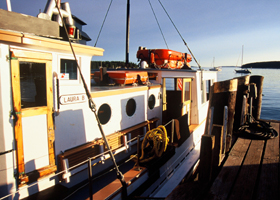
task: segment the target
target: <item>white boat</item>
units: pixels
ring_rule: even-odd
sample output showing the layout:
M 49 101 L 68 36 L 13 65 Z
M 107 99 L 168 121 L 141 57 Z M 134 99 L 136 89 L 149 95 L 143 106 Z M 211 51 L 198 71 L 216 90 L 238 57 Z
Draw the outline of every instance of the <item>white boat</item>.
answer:
M 223 70 L 219 67 L 212 67 L 214 68 L 210 68 L 209 71 L 221 71 Z
M 244 47 L 242 44 L 242 50 L 241 61 L 241 65 L 240 69 L 235 69 L 235 73 L 245 73 L 246 74 L 251 73 L 251 70 L 250 70 L 246 68 L 242 68 L 243 64 L 243 51 Z
M 187 69 L 169 70 L 148 69 L 134 70 L 127 70 L 127 73 L 146 73 L 150 80 L 142 85 L 122 85 L 108 86 L 91 85 L 91 76 L 90 72 L 92 56 L 103 56 L 103 49 L 86 45 L 88 37 L 82 30 L 81 20 L 72 17 L 69 3 L 60 4 L 64 14 L 67 19 L 72 42 L 72 46 L 76 56 L 75 60 L 68 41 L 64 41 L 59 33 L 59 23 L 48 20 L 50 13 L 55 10 L 54 1 L 48 1 L 46 8 L 48 12 L 39 14 L 43 19 L 24 15 L 0 9 L 0 18 L 8 23 L 1 23 L 0 32 L 0 107 L 0 139 L 0 183 L 1 187 L 0 198 L 9 199 L 40 198 L 40 195 L 57 195 L 56 198 L 64 198 L 74 191 L 75 186 L 82 183 L 89 178 L 87 170 L 92 168 L 89 173 L 93 178 L 93 183 L 103 188 L 94 188 L 91 194 L 83 194 L 98 199 L 121 199 L 121 195 L 129 195 L 140 194 L 147 197 L 167 196 L 188 172 L 192 170 L 198 161 L 199 157 L 201 135 L 204 133 L 208 107 L 208 93 L 206 89 L 217 80 L 217 74 L 213 72 Z M 142 141 L 148 130 L 157 127 L 162 124 L 166 129 L 169 140 L 166 150 L 161 157 L 140 166 L 132 167 L 125 171 L 117 169 L 118 175 L 124 182 L 117 180 L 115 171 L 110 177 L 114 179 L 100 178 L 97 182 L 95 178 L 107 173 L 114 168 L 114 162 L 120 165 L 132 165 L 131 157 L 137 153 L 137 140 Z M 83 77 L 79 76 L 76 61 L 77 60 Z
M 211 71 L 222 71 L 222 68 L 220 67 L 215 67 L 215 56 L 213 59 L 213 67 L 208 70 Z
M 238 73 L 250 73 L 252 72 L 248 69 L 235 69 L 235 72 Z

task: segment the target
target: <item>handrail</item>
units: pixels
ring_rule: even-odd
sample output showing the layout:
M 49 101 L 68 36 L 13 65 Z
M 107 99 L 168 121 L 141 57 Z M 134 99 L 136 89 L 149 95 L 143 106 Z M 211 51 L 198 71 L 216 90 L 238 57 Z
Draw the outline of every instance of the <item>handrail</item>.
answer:
M 50 179 L 54 177 L 58 176 L 66 172 L 66 169 L 55 174 L 47 176 L 48 177 L 43 177 L 39 180 L 27 186 L 27 188 L 33 187 L 34 186 L 40 182 L 47 180 L 45 179 Z M 68 170 L 78 167 L 85 164 L 89 161 L 89 159 L 93 160 L 104 155 L 109 153 L 109 150 L 94 156 L 78 164 L 68 168 Z M 2 197 L 0 197 L 0 200 L 3 200 L 9 197 L 18 193 L 24 189 L 18 189 L 17 191 L 13 192 L 12 193 Z M 115 167 L 112 168 L 104 173 L 99 175 L 92 179 L 92 181 L 93 181 L 105 175 L 114 170 L 115 170 Z M 135 155 L 134 155 L 129 158 L 130 159 L 125 160 L 122 164 L 118 165 L 118 167 L 130 161 L 131 160 L 137 156 Z M 69 197 L 77 191 L 89 184 L 87 182 L 86 184 L 82 186 L 66 197 L 65 199 Z M 133 141 L 137 140 L 137 137 L 127 141 L 127 144 L 130 145 L 134 145 Z M 166 126 L 173 122 L 173 119 L 172 119 L 163 126 Z M 119 145 L 116 149 L 120 148 L 124 145 L 122 144 L 123 145 Z M 142 139 L 145 136 L 141 136 Z M 24 188 L 25 190 L 26 188 L 26 187 Z

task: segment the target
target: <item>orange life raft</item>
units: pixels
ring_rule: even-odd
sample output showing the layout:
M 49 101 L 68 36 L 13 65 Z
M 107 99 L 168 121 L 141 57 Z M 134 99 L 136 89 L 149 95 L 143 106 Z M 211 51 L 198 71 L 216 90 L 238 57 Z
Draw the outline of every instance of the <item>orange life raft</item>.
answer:
M 108 76 L 117 84 L 124 85 L 136 83 L 142 82 L 144 84 L 147 82 L 148 78 L 148 73 L 143 71 L 132 71 L 120 70 L 118 71 L 107 71 Z M 97 71 L 95 72 L 93 77 L 95 82 L 97 83 L 101 82 L 100 81 L 101 74 L 100 76 L 100 71 Z
M 147 49 L 139 46 L 139 50 L 137 52 L 137 57 L 140 61 L 140 63 L 145 62 L 150 66 L 148 67 L 159 68 L 176 69 L 180 69 L 184 67 L 190 68 L 189 62 L 191 62 L 192 58 L 190 54 L 184 53 L 179 52 L 168 49 Z

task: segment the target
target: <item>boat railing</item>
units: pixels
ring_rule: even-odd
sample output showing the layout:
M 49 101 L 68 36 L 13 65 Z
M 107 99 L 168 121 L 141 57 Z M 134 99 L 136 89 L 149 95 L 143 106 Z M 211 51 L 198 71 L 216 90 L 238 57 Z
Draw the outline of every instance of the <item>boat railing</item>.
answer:
M 51 180 L 53 178 L 65 175 L 66 178 L 68 178 L 76 173 L 73 173 L 69 176 L 69 171 L 81 166 L 87 164 L 84 169 L 80 170 L 79 172 L 90 168 L 97 163 L 101 161 L 102 162 L 103 161 L 97 158 L 110 158 L 109 151 L 110 150 L 108 150 L 92 157 L 90 157 L 83 161 L 77 164 L 66 169 L 46 177 L 43 177 L 35 182 L 30 184 L 23 188 L 19 188 L 18 190 L 0 198 L 0 200 L 3 200 L 16 195 L 17 194 L 22 190 L 27 190 L 32 187 L 37 185 L 41 182 L 45 181 L 47 179 Z M 144 135 L 138 135 L 138 137 L 132 138 L 133 139 L 127 141 L 127 145 L 125 147 L 124 144 L 118 146 L 116 150 L 113 150 L 114 154 L 119 153 L 123 151 L 126 151 L 128 147 L 136 144 L 140 142 L 144 139 Z M 90 181 L 89 181 L 74 191 L 66 197 L 63 199 L 66 199 L 78 191 L 86 186 L 92 181 L 94 181 L 103 176 L 115 170 L 115 166 L 105 172 L 93 178 L 89 178 Z M 175 126 L 175 121 L 176 120 L 172 119 L 164 125 L 165 127 L 170 124 L 171 124 L 172 128 L 171 129 L 171 142 L 173 141 Z M 120 164 L 117 166 L 119 167 L 127 163 L 132 160 L 139 156 L 137 154 L 130 156 L 130 157 Z M 90 176 L 90 173 L 88 173 L 88 176 Z M 67 177 L 68 174 L 69 177 Z M 89 189 L 92 190 L 92 188 Z

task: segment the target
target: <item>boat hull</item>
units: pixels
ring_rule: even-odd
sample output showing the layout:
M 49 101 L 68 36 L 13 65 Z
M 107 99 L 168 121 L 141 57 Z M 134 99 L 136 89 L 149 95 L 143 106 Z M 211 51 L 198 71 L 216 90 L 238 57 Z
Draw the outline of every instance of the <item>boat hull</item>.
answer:
M 251 71 L 247 69 L 242 69 L 238 70 L 235 70 L 236 73 L 251 73 Z

